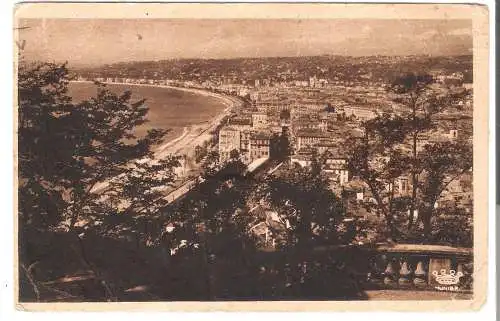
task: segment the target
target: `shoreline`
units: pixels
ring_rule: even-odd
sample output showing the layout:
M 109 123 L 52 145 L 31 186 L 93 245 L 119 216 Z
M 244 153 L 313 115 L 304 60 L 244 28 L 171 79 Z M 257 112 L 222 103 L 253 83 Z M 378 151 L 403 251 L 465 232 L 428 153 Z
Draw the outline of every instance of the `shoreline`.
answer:
M 200 164 L 195 164 L 193 160 L 194 156 L 194 150 L 197 145 L 201 145 L 206 141 L 210 140 L 212 136 L 210 132 L 220 125 L 224 117 L 228 116 L 237 104 L 243 104 L 237 98 L 233 98 L 225 95 L 197 89 L 171 86 L 165 85 L 135 84 L 104 82 L 102 84 L 111 85 L 124 85 L 154 87 L 189 92 L 207 97 L 208 96 L 219 99 L 226 108 L 214 116 L 201 123 L 189 125 L 184 127 L 182 133 L 178 136 L 167 141 L 153 149 L 154 155 L 154 159 L 163 159 L 169 156 L 184 156 L 180 166 L 175 169 L 175 173 L 177 177 L 176 181 L 183 183 L 190 173 L 197 172 L 200 168 Z M 93 189 L 93 193 L 108 187 L 107 182 L 102 182 Z M 78 83 L 94 83 L 91 81 L 71 81 Z
M 127 83 L 103 82 L 103 84 L 110 85 L 139 86 L 160 88 L 183 91 L 207 97 L 208 96 L 218 99 L 226 107 L 223 111 L 201 123 L 189 125 L 184 127 L 180 135 L 169 140 L 160 145 L 155 148 L 155 157 L 162 158 L 171 155 L 183 154 L 190 157 L 189 153 L 194 151 L 195 147 L 210 139 L 209 131 L 216 128 L 220 123 L 224 117 L 228 116 L 233 108 L 240 102 L 235 98 L 201 89 L 181 87 L 166 85 L 147 84 Z M 74 80 L 73 83 L 93 83 L 93 81 L 87 80 Z

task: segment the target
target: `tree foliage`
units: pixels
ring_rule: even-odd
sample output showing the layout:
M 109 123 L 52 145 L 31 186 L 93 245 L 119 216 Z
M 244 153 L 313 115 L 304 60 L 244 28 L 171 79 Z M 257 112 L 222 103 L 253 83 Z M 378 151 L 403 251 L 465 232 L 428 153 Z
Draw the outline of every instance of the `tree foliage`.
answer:
M 332 244 L 338 243 L 340 239 L 337 229 L 341 222 L 344 214 L 344 210 L 341 201 L 330 189 L 328 180 L 321 173 L 321 163 L 317 160 L 308 167 L 303 168 L 296 164 L 288 165 L 288 170 L 281 170 L 279 176 L 270 176 L 262 187 L 261 192 L 266 200 L 290 226 L 288 230 L 288 245 L 292 247 L 296 245 L 300 248 L 307 248 L 308 246 L 327 243 Z
M 32 65 L 21 65 L 19 69 L 18 99 L 19 103 L 18 118 L 19 216 L 21 252 L 21 261 L 29 265 L 37 259 L 30 256 L 28 244 L 36 244 L 32 231 L 43 231 L 47 233 L 62 232 L 74 236 L 81 249 L 81 258 L 99 276 L 99 272 L 94 264 L 85 258 L 85 235 L 95 235 L 131 238 L 142 244 L 151 244 L 153 236 L 146 227 L 156 219 L 169 220 L 163 213 L 167 203 L 161 190 L 169 186 L 175 179 L 174 168 L 179 165 L 177 158 L 154 159 L 153 148 L 162 141 L 165 130 L 150 130 L 144 137 L 136 137 L 134 128 L 146 122 L 147 109 L 143 100 L 132 102 L 130 91 L 119 95 L 110 92 L 104 85 L 97 84 L 97 95 L 80 103 L 73 103 L 67 93 L 70 80 L 66 66 L 47 63 L 39 63 Z
M 289 158 L 292 153 L 292 145 L 290 136 L 289 131 L 287 127 L 283 127 L 281 134 L 274 133 L 270 140 L 270 157 L 277 160 L 281 161 L 285 161 L 289 159 Z
M 390 89 L 396 101 L 402 105 L 401 110 L 394 114 L 383 114 L 363 123 L 364 134 L 363 138 L 348 138 L 346 145 L 350 149 L 348 163 L 349 169 L 354 175 L 358 175 L 367 185 L 374 201 L 366 206 L 385 218 L 388 235 L 393 238 L 400 239 L 412 234 L 415 229 L 414 224 L 418 212 L 418 221 L 422 223 L 424 236 L 427 240 L 431 234 L 432 220 L 436 213 L 434 206 L 448 184 L 457 179 L 472 167 L 472 146 L 464 139 L 441 140 L 430 140 L 423 137 L 435 137 L 442 135 L 438 131 L 439 123 L 438 116 L 446 110 L 451 110 L 464 96 L 465 92 L 438 89 L 434 87 L 432 77 L 428 75 L 406 74 L 394 80 Z M 399 190 L 399 184 L 406 177 L 408 181 L 408 191 Z
M 123 188 L 121 195 L 130 200 L 133 192 L 126 189 L 139 188 L 138 181 L 146 181 L 150 190 L 154 185 L 163 186 L 175 179 L 169 169 L 177 165 L 175 159 L 159 160 L 153 166 L 147 163 L 153 156 L 151 148 L 160 142 L 166 131 L 150 130 L 145 137 L 135 137 L 133 128 L 146 122 L 147 109 L 144 105 L 144 101 L 131 102 L 131 92 L 126 92 L 121 95 L 112 94 L 104 85 L 97 85 L 97 96 L 77 104 L 71 103 L 71 98 L 67 96 L 68 74 L 66 67 L 47 64 L 42 64 L 30 69 L 21 69 L 19 75 L 19 169 L 21 201 L 20 215 L 24 222 L 40 220 L 47 212 L 37 210 L 40 205 L 33 199 L 40 198 L 48 200 L 47 208 L 58 208 L 59 219 L 44 222 L 54 227 L 63 222 L 67 229 L 73 228 L 86 211 L 97 213 L 103 196 L 117 196 L 116 188 Z M 108 186 L 99 193 L 93 193 L 102 182 Z M 152 175 L 160 169 L 167 170 L 165 175 Z

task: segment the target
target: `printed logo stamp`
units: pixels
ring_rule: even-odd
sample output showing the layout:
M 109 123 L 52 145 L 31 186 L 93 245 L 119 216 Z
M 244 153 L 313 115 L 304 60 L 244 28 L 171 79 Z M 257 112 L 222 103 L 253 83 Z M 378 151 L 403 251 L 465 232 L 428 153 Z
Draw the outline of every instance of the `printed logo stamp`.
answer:
M 434 287 L 438 290 L 443 291 L 458 291 L 460 286 L 456 285 L 460 282 L 460 278 L 465 275 L 460 271 L 456 272 L 455 270 L 449 270 L 448 274 L 445 269 L 441 269 L 439 273 L 437 271 L 433 271 L 432 274 L 435 278 L 436 282 L 444 286 L 438 286 Z

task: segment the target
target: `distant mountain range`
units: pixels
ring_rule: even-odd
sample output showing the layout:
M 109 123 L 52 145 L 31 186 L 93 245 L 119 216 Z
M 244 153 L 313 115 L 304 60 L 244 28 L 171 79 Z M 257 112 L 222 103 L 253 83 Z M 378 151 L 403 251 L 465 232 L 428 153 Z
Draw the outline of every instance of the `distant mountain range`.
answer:
M 78 74 L 89 77 L 119 77 L 161 79 L 206 80 L 216 77 L 232 79 L 236 81 L 260 79 L 289 80 L 305 80 L 314 76 L 328 79 L 351 80 L 360 78 L 378 81 L 392 77 L 395 73 L 412 72 L 435 72 L 447 74 L 457 72 L 463 73 L 466 79 L 472 80 L 472 55 L 450 56 L 380 56 L 355 56 L 323 55 L 321 56 L 290 57 L 237 58 L 227 59 L 173 59 L 157 61 L 141 61 L 114 63 L 90 68 L 80 68 L 75 70 Z

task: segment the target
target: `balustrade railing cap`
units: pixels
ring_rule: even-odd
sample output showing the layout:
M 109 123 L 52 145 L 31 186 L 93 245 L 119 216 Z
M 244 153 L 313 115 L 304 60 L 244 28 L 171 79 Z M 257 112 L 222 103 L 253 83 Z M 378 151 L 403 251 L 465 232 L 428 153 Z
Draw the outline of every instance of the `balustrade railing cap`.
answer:
M 379 251 L 396 252 L 400 252 L 416 254 L 418 253 L 425 254 L 432 254 L 453 255 L 470 256 L 474 253 L 472 248 L 455 247 L 440 245 L 433 245 L 411 244 L 379 244 L 374 248 Z
M 473 256 L 473 248 L 456 247 L 440 245 L 405 244 L 389 243 L 377 243 L 375 244 L 370 244 L 358 245 L 354 244 L 344 245 L 319 246 L 313 248 L 313 252 L 318 252 L 353 249 L 358 249 L 394 253 L 401 253 L 429 255 L 461 256 Z

